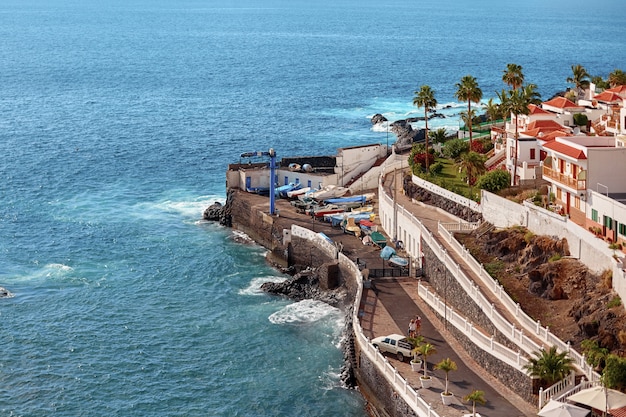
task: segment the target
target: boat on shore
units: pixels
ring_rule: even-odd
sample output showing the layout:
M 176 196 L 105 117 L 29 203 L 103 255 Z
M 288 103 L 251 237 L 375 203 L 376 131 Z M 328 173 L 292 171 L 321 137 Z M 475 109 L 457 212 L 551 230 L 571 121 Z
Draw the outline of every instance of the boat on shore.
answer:
M 348 193 L 349 189 L 344 187 L 333 185 L 329 185 L 324 187 L 323 187 L 317 191 L 310 193 L 304 194 L 307 196 L 321 201 L 333 198 L 341 197 Z
M 289 191 L 286 193 L 288 198 L 296 198 L 301 195 L 303 195 L 310 191 L 312 189 L 309 187 L 303 187 L 305 188 L 300 188 Z

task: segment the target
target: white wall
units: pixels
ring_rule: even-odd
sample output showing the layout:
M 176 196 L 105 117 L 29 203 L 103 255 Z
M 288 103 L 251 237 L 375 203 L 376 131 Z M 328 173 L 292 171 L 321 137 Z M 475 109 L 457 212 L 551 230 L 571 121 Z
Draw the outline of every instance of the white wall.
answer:
M 619 193 L 626 192 L 626 181 L 623 180 L 626 178 L 626 148 L 588 148 L 588 159 L 587 163 L 588 169 L 587 189 L 603 192 L 606 188 L 597 186 L 598 182 L 609 188 L 608 193 Z

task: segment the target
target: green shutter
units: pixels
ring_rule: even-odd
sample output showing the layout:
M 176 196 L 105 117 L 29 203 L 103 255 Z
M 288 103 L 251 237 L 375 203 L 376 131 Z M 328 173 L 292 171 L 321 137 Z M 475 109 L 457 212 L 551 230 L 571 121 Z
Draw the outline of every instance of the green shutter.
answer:
M 592 210 L 591 216 L 593 221 L 598 222 L 598 214 L 597 210 L 593 209 Z

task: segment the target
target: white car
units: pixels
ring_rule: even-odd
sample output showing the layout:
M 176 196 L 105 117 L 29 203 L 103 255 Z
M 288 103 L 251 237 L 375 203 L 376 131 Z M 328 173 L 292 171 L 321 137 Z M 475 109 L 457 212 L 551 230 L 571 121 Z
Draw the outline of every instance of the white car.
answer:
M 411 353 L 413 346 L 404 335 L 396 334 L 385 336 L 381 336 L 373 339 L 371 342 L 380 352 L 387 352 L 395 355 L 399 361 L 404 361 L 404 358 L 410 358 L 412 354 Z

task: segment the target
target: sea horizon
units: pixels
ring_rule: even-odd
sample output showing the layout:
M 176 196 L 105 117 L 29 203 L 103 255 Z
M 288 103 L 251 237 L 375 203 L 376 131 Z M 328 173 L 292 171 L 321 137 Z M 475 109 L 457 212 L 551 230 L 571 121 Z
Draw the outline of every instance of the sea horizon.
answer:
M 321 302 L 296 302 L 262 293 L 261 283 L 287 278 L 265 262 L 266 250 L 229 229 L 202 220 L 203 209 L 226 198 L 225 170 L 242 152 L 276 150 L 279 156 L 336 154 L 337 148 L 395 141 L 395 136 L 371 125 L 370 116 L 379 113 L 392 120 L 424 115 L 411 101 L 421 85 L 430 84 L 446 118 L 432 120 L 428 127 L 457 130 L 464 105 L 454 98 L 455 84 L 467 74 L 477 77 L 485 102 L 503 88 L 502 75 L 508 62 L 522 65 L 527 81 L 537 84 L 544 99 L 567 88 L 572 65 L 582 64 L 590 74 L 604 77 L 626 62 L 625 38 L 612 28 L 620 26 L 623 6 L 619 0 L 598 0 L 589 18 L 585 2 L 531 1 L 508 6 L 494 0 L 435 2 L 314 1 L 115 0 L 104 4 L 95 1 L 7 0 L 0 5 L 0 73 L 3 77 L 0 98 L 0 170 L 0 284 L 14 295 L 0 300 L 4 360 L 0 362 L 0 414 L 12 416 L 206 416 L 366 416 L 365 401 L 357 390 L 347 390 L 340 381 L 342 312 Z

